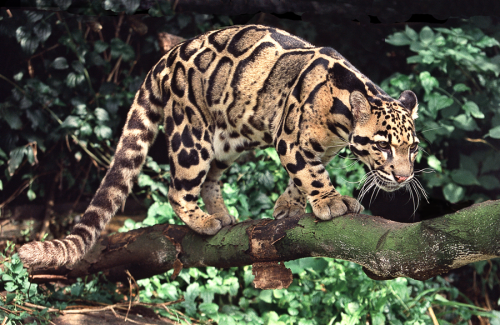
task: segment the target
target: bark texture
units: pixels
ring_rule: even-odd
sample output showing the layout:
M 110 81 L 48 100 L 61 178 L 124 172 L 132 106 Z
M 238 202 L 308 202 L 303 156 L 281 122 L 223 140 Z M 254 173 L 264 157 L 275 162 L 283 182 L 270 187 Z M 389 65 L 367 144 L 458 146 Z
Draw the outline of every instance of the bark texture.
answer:
M 167 225 L 158 225 L 102 238 L 88 255 L 82 261 L 70 268 L 48 269 L 33 269 L 34 281 L 41 282 L 57 279 L 71 279 L 102 271 L 111 280 L 126 281 L 126 269 L 137 279 L 145 278 L 174 268 L 177 274 L 181 268 L 208 266 L 227 267 L 256 264 L 261 268 L 267 264 L 279 271 L 278 262 L 313 256 L 331 257 L 351 261 L 362 265 L 369 276 L 374 279 L 388 279 L 402 276 L 423 280 L 476 261 L 500 257 L 500 200 L 484 202 L 442 217 L 411 224 L 403 224 L 368 215 L 345 215 L 329 221 L 319 221 L 311 214 L 295 218 L 276 220 L 267 219 L 247 221 L 223 228 L 219 233 L 213 236 L 198 235 L 185 226 Z

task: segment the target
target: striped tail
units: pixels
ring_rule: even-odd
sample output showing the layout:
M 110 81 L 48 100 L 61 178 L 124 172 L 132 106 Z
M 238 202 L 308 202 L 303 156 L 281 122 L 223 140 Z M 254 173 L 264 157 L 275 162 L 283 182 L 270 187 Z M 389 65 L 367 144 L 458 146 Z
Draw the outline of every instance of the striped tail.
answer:
M 155 76 L 153 72 L 149 73 L 145 81 L 136 95 L 132 106 L 128 114 L 126 123 L 113 160 L 99 188 L 82 218 L 80 223 L 76 224 L 72 232 L 65 239 L 42 242 L 33 242 L 23 245 L 18 252 L 21 259 L 25 266 L 51 266 L 71 265 L 77 262 L 93 247 L 101 232 L 125 200 L 146 159 L 147 153 L 157 134 L 159 124 L 163 121 L 164 109 L 169 96 L 168 90 L 160 87 L 161 74 L 167 73 L 165 69 Z

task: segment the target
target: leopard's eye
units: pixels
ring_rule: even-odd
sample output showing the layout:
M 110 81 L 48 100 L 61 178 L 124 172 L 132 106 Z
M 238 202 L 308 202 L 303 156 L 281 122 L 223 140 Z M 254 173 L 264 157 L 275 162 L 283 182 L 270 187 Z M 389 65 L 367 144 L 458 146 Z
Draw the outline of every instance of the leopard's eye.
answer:
M 413 152 L 416 151 L 418 147 L 418 143 L 416 142 L 415 142 L 410 146 L 410 150 Z
M 379 149 L 384 150 L 388 150 L 390 148 L 390 144 L 388 142 L 384 141 L 381 141 L 377 142 L 377 145 Z

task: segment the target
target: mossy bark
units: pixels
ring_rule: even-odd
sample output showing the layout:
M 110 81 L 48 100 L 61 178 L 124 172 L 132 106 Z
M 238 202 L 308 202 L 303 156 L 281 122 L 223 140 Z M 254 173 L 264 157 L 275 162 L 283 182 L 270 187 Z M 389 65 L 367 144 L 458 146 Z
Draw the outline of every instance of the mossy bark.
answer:
M 69 279 L 102 271 L 112 280 L 126 280 L 125 270 L 129 270 L 136 280 L 174 269 L 205 266 L 226 267 L 247 265 L 264 262 L 279 262 L 310 256 L 323 256 L 352 261 L 363 266 L 367 274 L 374 279 L 387 279 L 404 276 L 422 280 L 470 263 L 500 256 L 500 201 L 487 201 L 442 217 L 411 224 L 403 224 L 368 215 L 345 215 L 329 221 L 319 221 L 313 215 L 277 220 L 266 219 L 251 220 L 226 227 L 214 236 L 203 236 L 195 233 L 185 226 L 159 225 L 103 238 L 81 262 L 70 268 L 48 269 L 34 269 L 35 280 L 40 282 L 52 279 L 49 275 L 58 274 Z

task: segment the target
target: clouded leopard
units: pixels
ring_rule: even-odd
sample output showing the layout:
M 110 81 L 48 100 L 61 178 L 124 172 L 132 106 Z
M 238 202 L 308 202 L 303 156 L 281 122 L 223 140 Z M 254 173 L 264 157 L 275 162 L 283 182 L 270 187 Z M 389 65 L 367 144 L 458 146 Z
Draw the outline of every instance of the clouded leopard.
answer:
M 354 198 L 339 195 L 332 184 L 325 166 L 342 147 L 346 146 L 370 168 L 374 184 L 387 191 L 393 191 L 407 184 L 412 178 L 418 140 L 415 134 L 414 120 L 417 116 L 417 99 L 412 91 L 404 91 L 397 100 L 390 97 L 332 48 L 318 47 L 278 29 L 256 25 L 231 27 L 209 32 L 175 46 L 148 73 L 133 102 L 112 163 L 90 205 L 70 235 L 62 240 L 29 243 L 21 247 L 19 254 L 25 265 L 55 266 L 75 263 L 93 246 L 100 233 L 127 196 L 146 158 L 147 153 L 157 134 L 159 125 L 163 124 L 167 139 L 171 178 L 168 199 L 176 214 L 192 229 L 201 234 L 214 235 L 223 227 L 235 223 L 223 201 L 219 181 L 220 176 L 243 151 L 272 146 L 277 150 L 282 164 L 290 176 L 288 187 L 275 203 L 274 218 L 282 218 L 303 214 L 308 200 L 317 219 L 326 220 L 348 213 L 358 213 L 364 209 Z M 206 213 L 196 205 L 200 194 L 205 204 Z

